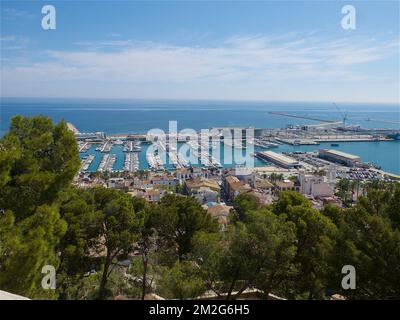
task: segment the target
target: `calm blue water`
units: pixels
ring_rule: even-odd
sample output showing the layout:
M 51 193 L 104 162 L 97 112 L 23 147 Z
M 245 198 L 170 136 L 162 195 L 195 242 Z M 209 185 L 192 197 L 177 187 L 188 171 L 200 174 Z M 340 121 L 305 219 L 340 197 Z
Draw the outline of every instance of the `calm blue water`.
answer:
M 44 114 L 49 116 L 56 121 L 63 119 L 73 123 L 81 132 L 103 131 L 110 134 L 121 133 L 133 133 L 146 132 L 150 129 L 155 128 L 168 129 L 168 120 L 177 120 L 179 129 L 192 128 L 196 130 L 204 128 L 228 126 L 248 126 L 270 128 L 284 127 L 289 124 L 315 124 L 315 121 L 306 120 L 270 115 L 268 111 L 275 111 L 293 113 L 299 115 L 307 115 L 323 119 L 341 121 L 341 115 L 332 104 L 328 103 L 274 102 L 217 102 L 195 101 L 150 101 L 104 100 L 100 101 L 90 100 L 55 99 L 51 100 L 1 98 L 0 129 L 3 134 L 7 129 L 11 117 L 17 114 L 29 115 Z M 347 114 L 349 124 L 358 124 L 364 127 L 398 128 L 400 120 L 400 106 L 385 104 L 380 105 L 364 104 L 338 104 L 342 111 Z M 365 121 L 369 118 L 385 121 L 394 121 L 398 124 Z
M 203 128 L 230 126 L 248 126 L 268 128 L 284 127 L 290 124 L 315 124 L 315 121 L 275 116 L 267 112 L 276 111 L 330 120 L 341 120 L 341 116 L 338 110 L 330 103 L 274 102 L 224 102 L 199 101 L 153 101 L 103 100 L 99 101 L 82 99 L 78 100 L 72 99 L 20 99 L 2 98 L 0 106 L 0 136 L 6 132 L 11 118 L 17 114 L 29 116 L 40 114 L 50 116 L 55 122 L 64 119 L 72 123 L 82 132 L 104 131 L 109 134 L 122 133 L 144 133 L 153 128 L 158 128 L 168 131 L 168 120 L 178 120 L 178 130 L 185 128 L 192 128 L 196 130 Z M 340 143 L 340 147 L 331 147 L 329 143 L 316 146 L 294 146 L 282 145 L 274 151 L 315 150 L 321 148 L 335 148 L 361 156 L 362 160 L 379 164 L 384 170 L 400 174 L 400 140 L 391 142 L 358 142 Z M 340 109 L 347 115 L 347 123 L 361 126 L 367 128 L 391 128 L 398 129 L 400 120 L 400 106 L 392 104 L 339 104 Z M 120 146 L 114 146 L 111 152 L 117 155 L 117 160 L 113 169 L 117 170 L 123 167 L 124 155 Z M 145 152 L 145 146 L 139 156 L 141 169 L 147 168 Z M 90 168 L 94 170 L 98 165 L 101 159 L 101 154 L 91 149 L 96 156 Z M 256 159 L 256 166 L 265 164 Z

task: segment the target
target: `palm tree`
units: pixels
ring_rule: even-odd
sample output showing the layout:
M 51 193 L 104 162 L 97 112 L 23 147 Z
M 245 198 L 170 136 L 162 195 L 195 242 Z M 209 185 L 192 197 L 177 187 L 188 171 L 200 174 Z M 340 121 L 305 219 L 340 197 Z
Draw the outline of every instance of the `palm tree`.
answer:
M 338 194 L 340 198 L 342 198 L 344 202 L 347 202 L 349 187 L 350 189 L 350 182 L 348 179 L 342 178 L 344 179 L 340 179 L 337 185 L 338 189 Z

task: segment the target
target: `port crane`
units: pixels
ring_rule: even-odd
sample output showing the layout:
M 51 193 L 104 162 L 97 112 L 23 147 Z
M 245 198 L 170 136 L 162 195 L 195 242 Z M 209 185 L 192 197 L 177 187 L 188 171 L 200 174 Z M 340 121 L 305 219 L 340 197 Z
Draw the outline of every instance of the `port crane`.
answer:
M 342 111 L 334 101 L 333 104 L 340 114 L 342 118 L 343 127 L 347 126 L 346 125 L 345 122 L 346 124 L 347 117 L 347 113 L 343 113 Z

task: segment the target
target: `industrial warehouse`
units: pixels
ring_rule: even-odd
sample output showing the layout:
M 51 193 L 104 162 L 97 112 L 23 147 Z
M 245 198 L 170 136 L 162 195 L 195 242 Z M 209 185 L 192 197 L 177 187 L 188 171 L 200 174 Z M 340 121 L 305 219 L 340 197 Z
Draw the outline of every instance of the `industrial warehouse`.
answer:
M 266 160 L 276 164 L 284 168 L 291 169 L 299 168 L 301 167 L 300 163 L 296 160 L 292 158 L 275 152 L 269 151 L 264 151 L 262 152 L 257 152 L 256 156 L 264 160 Z
M 329 149 L 320 149 L 319 152 L 319 157 L 323 159 L 324 159 L 338 163 L 351 167 L 355 167 L 356 166 L 361 162 L 361 158 L 358 156 L 347 153 L 341 151 Z

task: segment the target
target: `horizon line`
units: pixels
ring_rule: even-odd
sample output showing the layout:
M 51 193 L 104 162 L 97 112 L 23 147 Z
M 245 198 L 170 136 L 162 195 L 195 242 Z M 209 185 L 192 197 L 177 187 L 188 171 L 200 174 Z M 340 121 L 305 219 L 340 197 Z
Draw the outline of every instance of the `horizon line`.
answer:
M 400 99 L 397 101 L 384 102 L 380 101 L 357 101 L 335 100 L 331 101 L 325 100 L 298 100 L 264 99 L 235 99 L 213 98 L 150 98 L 146 97 L 142 98 L 138 97 L 123 97 L 119 98 L 113 97 L 112 98 L 108 97 L 47 97 L 39 96 L 35 97 L 23 96 L 0 96 L 0 100 L 7 99 L 29 99 L 68 100 L 99 100 L 110 101 L 114 100 L 127 101 L 159 101 L 184 102 L 188 101 L 209 102 L 238 102 L 261 103 L 327 103 L 325 104 L 332 103 L 357 104 L 373 104 L 400 105 Z

